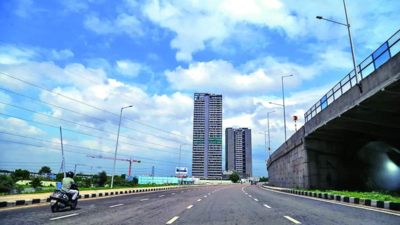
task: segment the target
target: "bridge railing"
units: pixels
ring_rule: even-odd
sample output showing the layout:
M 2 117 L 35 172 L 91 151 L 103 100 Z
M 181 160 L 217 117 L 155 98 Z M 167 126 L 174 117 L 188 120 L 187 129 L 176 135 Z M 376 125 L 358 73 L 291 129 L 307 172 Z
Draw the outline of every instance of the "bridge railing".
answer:
M 400 30 L 399 30 L 394 34 L 376 50 L 374 52 L 358 65 L 358 69 L 361 79 L 362 80 L 399 52 L 400 50 Z M 354 69 L 348 74 L 338 83 L 325 95 L 304 114 L 305 122 L 307 122 L 316 115 L 337 99 L 351 88 L 356 85 L 356 79 Z

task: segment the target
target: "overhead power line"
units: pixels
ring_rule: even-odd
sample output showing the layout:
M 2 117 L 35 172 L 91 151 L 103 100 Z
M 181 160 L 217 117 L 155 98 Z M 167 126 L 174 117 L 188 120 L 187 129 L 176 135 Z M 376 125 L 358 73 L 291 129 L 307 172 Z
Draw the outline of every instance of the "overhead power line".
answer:
M 12 141 L 1 139 L 0 140 L 0 141 L 23 145 L 34 147 L 42 148 L 51 151 L 62 151 L 59 149 L 57 149 L 43 146 L 31 144 L 20 142 Z M 64 152 L 68 152 L 85 155 L 86 157 L 87 153 L 85 153 L 68 150 L 64 150 Z M 149 161 L 160 161 L 162 160 L 157 160 L 141 157 L 133 156 L 133 158 L 138 158 L 145 159 Z M 98 150 L 93 150 L 92 148 L 92 151 L 95 151 L 100 152 L 104 154 L 115 154 L 110 152 L 105 152 Z M 176 166 L 176 164 L 175 163 L 167 164 L 165 164 L 170 162 L 163 161 L 161 162 L 167 162 L 165 163 L 156 163 L 159 164 L 168 165 L 172 165 Z M 148 162 L 142 162 L 140 163 L 147 164 L 151 164 Z M 121 154 L 116 154 L 119 155 Z M 155 163 L 150 163 L 153 164 Z
M 11 93 L 15 95 L 18 95 L 31 100 L 35 101 L 54 107 L 61 109 L 83 116 L 100 121 L 102 122 L 111 124 L 115 126 L 118 126 L 118 124 L 105 120 L 95 117 L 71 110 L 64 107 L 58 106 L 51 103 L 45 102 L 38 99 L 33 98 L 26 95 L 21 94 L 10 90 L 5 89 L 0 87 L 0 91 L 1 90 Z M 168 140 L 174 142 L 181 143 L 183 142 L 167 138 L 157 135 L 145 132 L 135 129 L 131 128 L 121 125 L 121 127 L 126 129 L 149 135 L 162 139 Z
M 111 132 L 106 131 L 96 128 L 78 123 L 64 119 L 57 117 L 52 116 L 42 113 L 32 110 L 17 106 L 3 102 L 0 102 L 0 104 L 8 105 L 9 106 L 23 110 L 27 111 L 44 116 L 55 119 L 70 123 L 81 126 L 87 128 L 110 134 L 115 135 L 117 136 L 118 134 Z M 123 137 L 141 142 L 147 143 L 164 147 L 174 149 L 179 150 L 178 148 L 174 148 L 169 146 L 162 145 L 151 142 L 145 141 L 127 136 L 128 135 L 123 135 L 119 134 L 120 137 Z M 121 142 L 119 143 L 124 143 L 122 142 Z
M 159 111 L 164 112 L 170 116 L 176 118 L 176 119 L 180 119 L 180 118 L 174 115 L 149 104 L 143 102 L 133 98 L 132 97 L 125 94 L 118 93 L 114 91 L 110 91 L 113 93 L 117 95 L 121 95 L 127 98 L 140 103 L 147 106 L 155 109 Z M 7 45 L 16 49 L 18 49 L 26 53 L 42 60 L 42 62 L 44 61 L 52 64 L 55 65 L 54 62 L 50 62 L 43 58 L 37 55 L 31 53 L 21 48 L 15 46 L 4 41 L 0 40 L 0 42 L 1 42 Z M 75 75 L 92 83 L 99 85 L 104 85 L 102 84 L 87 78 L 86 77 L 69 70 L 61 68 L 59 68 L 71 74 Z
M 10 75 L 2 72 L 0 72 L 0 74 L 27 84 L 54 94 L 65 98 L 79 103 L 96 109 L 107 113 L 115 116 L 119 117 L 121 116 L 115 113 L 114 113 L 86 103 L 67 96 L 61 94 L 50 90 L 40 86 L 23 80 Z M 182 138 L 186 138 L 185 136 L 179 135 L 175 133 L 170 132 L 156 127 L 146 124 L 145 123 L 130 119 L 126 117 L 120 117 L 126 120 L 134 122 L 151 128 L 157 130 L 174 135 Z
M 0 113 L 0 115 L 2 115 L 15 118 L 26 121 L 42 125 L 50 127 L 57 129 L 60 127 L 52 125 L 27 119 L 20 117 L 13 116 L 8 114 Z M 63 128 L 64 131 L 68 131 L 71 132 L 88 136 L 92 137 L 109 141 L 113 142 L 117 142 L 115 140 L 107 138 L 94 135 L 90 134 L 65 128 Z M 155 149 L 142 146 L 135 145 L 130 143 L 124 142 L 119 141 L 119 143 L 128 145 L 138 147 L 146 148 L 158 151 L 162 151 L 164 150 Z M 190 152 L 192 151 L 183 150 L 182 151 L 186 152 Z M 167 148 L 171 148 L 168 146 L 166 146 L 160 145 Z M 177 154 L 178 153 L 172 152 L 169 153 Z M 154 144 L 157 145 L 159 144 Z M 163 151 L 166 152 L 168 151 Z M 179 150 L 178 148 L 177 150 Z

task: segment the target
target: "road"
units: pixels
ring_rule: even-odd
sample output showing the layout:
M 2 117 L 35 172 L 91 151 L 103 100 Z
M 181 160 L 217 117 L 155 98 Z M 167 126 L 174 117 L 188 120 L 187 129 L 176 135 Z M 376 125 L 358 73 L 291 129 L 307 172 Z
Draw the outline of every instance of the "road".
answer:
M 297 224 L 375 224 L 396 225 L 400 224 L 400 212 L 392 214 L 357 208 L 349 206 L 311 199 L 309 198 L 266 190 L 254 185 L 242 184 L 227 185 L 185 188 L 181 190 L 174 190 L 107 197 L 97 199 L 80 201 L 77 210 L 67 209 L 57 213 L 52 213 L 48 204 L 41 206 L 32 206 L 25 208 L 14 208 L 0 211 L 0 224 L 139 224 L 235 224 L 286 224 L 290 225 Z

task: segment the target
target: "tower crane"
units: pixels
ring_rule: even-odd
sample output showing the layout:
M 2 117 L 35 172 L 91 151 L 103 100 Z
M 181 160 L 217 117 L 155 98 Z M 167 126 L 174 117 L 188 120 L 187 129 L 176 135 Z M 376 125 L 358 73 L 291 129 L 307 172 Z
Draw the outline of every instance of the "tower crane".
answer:
M 128 161 L 129 163 L 129 176 L 131 176 L 131 168 L 132 162 L 135 162 L 140 163 L 142 162 L 137 160 L 127 159 L 115 158 L 115 160 L 124 161 Z M 97 156 L 91 155 L 86 155 L 86 157 L 94 158 L 98 158 L 105 159 L 114 160 L 114 158 L 112 157 Z

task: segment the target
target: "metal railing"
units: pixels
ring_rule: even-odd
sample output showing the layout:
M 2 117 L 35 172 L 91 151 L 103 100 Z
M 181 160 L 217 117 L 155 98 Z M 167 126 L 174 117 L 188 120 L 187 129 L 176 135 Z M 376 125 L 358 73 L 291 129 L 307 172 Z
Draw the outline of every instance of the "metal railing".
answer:
M 394 34 L 376 50 L 374 52 L 358 65 L 358 69 L 361 79 L 362 80 L 399 52 L 400 52 L 400 46 L 399 42 L 400 38 L 400 30 L 399 30 Z M 345 93 L 351 88 L 356 85 L 356 79 L 354 69 L 348 74 L 338 83 L 325 95 L 304 114 L 305 122 L 308 122 L 312 118 Z

